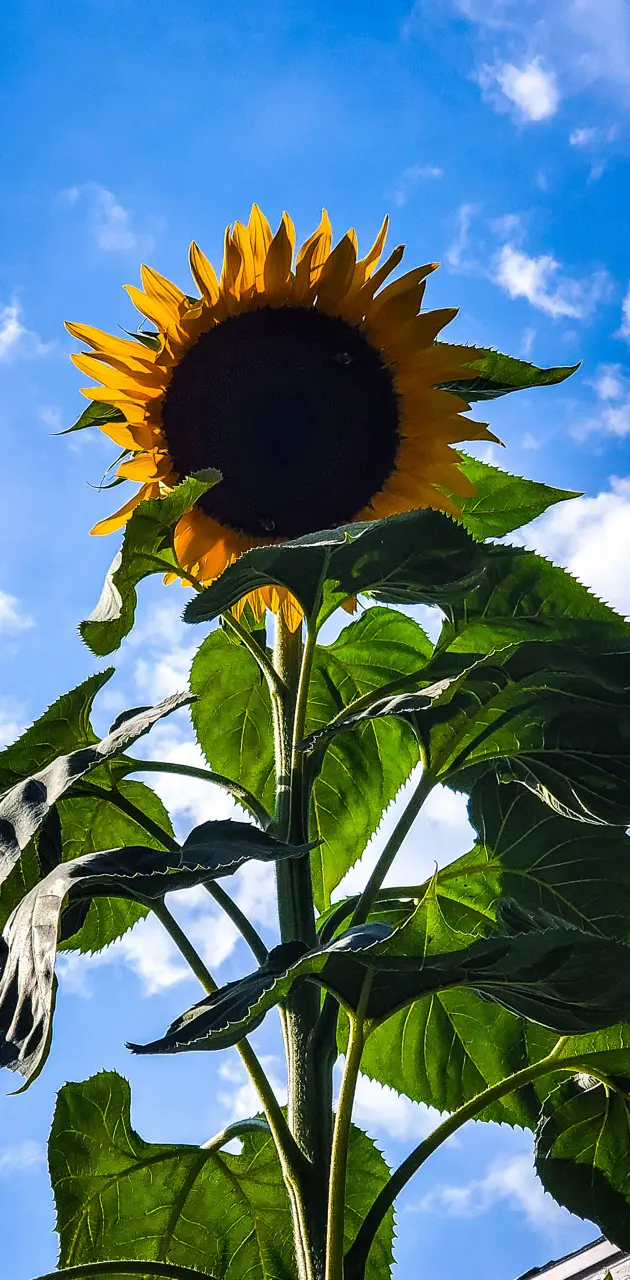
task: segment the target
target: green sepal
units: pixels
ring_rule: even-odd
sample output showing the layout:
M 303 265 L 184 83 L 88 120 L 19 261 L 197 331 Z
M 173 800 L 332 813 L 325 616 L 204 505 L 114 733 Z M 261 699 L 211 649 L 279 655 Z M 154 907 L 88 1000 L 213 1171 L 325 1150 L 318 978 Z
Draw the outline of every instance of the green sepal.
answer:
M 439 388 L 459 396 L 470 403 L 478 401 L 491 400 L 515 391 L 558 384 L 564 381 L 577 371 L 580 365 L 542 368 L 491 349 L 478 348 L 480 358 L 471 361 L 467 367 L 479 372 L 474 380 L 453 380 L 439 384 Z M 439 348 L 446 349 L 452 344 L 438 343 Z
M 125 417 L 121 410 L 111 405 L 96 401 L 91 401 L 73 425 L 61 431 L 52 433 L 56 436 L 60 436 L 90 427 L 98 427 L 109 423 L 126 422 Z
M 136 586 L 146 577 L 158 573 L 179 572 L 173 548 L 173 530 L 180 517 L 191 508 L 204 492 L 220 479 L 220 472 L 214 472 L 214 482 L 207 472 L 204 480 L 189 478 L 166 497 L 144 500 L 133 512 L 126 525 L 121 550 L 116 554 L 106 577 L 100 599 L 90 617 L 80 624 L 79 631 L 88 648 L 99 657 L 116 650 L 133 625 L 137 600 Z

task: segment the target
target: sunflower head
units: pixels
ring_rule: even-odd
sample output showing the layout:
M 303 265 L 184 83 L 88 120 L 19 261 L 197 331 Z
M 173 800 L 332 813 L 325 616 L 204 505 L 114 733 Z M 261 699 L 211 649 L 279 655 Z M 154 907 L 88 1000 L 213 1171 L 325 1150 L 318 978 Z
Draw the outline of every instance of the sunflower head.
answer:
M 461 416 L 471 406 L 438 385 L 477 376 L 469 366 L 479 354 L 472 348 L 436 342 L 437 336 L 456 313 L 453 309 L 421 311 L 427 277 L 438 264 L 426 264 L 384 284 L 403 259 L 403 246 L 396 247 L 379 267 L 387 230 L 387 218 L 368 254 L 359 259 L 356 234 L 351 229 L 334 247 L 328 214 L 295 255 L 295 230 L 286 212 L 275 235 L 256 204 L 247 223 L 227 227 L 221 277 L 194 242 L 190 250 L 190 267 L 199 296 L 190 296 L 149 267 L 141 267 L 142 288 L 126 287 L 134 305 L 155 328 L 127 340 L 87 326 L 67 323 L 68 331 L 91 350 L 72 356 L 77 367 L 99 384 L 83 390 L 87 398 L 113 406 L 112 421 L 98 427 L 126 452 L 116 474 L 140 486 L 119 511 L 95 525 L 94 533 L 107 533 L 123 525 L 137 505 L 147 498 L 166 496 L 182 479 L 212 466 L 223 478 L 180 518 L 173 534 L 178 565 L 204 585 L 212 581 L 246 549 L 323 529 L 424 507 L 458 510 L 444 492 L 465 495 L 471 491 L 452 446 L 466 440 L 495 440 L 486 427 Z M 268 607 L 283 614 L 292 629 L 300 623 L 300 611 L 293 600 L 277 588 L 263 588 L 248 597 L 257 617 Z

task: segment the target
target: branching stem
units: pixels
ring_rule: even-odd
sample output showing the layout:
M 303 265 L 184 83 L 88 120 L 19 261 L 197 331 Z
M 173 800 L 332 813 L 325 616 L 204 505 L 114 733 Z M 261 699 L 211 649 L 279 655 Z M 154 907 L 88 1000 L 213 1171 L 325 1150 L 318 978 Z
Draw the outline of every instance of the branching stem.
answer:
M 346 1280 L 363 1280 L 368 1255 L 376 1234 L 383 1220 L 399 1194 L 418 1170 L 435 1151 L 440 1146 L 466 1123 L 499 1099 L 518 1090 L 536 1078 L 546 1074 L 553 1069 L 575 1069 L 575 1059 L 557 1060 L 568 1038 L 562 1036 L 546 1057 L 497 1083 L 477 1095 L 449 1116 L 430 1134 L 415 1147 L 390 1178 L 374 1201 L 346 1257 L 344 1275 Z
M 383 849 L 363 891 L 360 896 L 352 918 L 352 925 L 365 923 L 373 907 L 382 884 L 405 838 L 409 832 L 426 799 L 436 784 L 437 779 L 425 766 L 421 777 L 410 799 Z
M 229 611 L 222 614 L 222 621 L 226 629 L 231 631 L 240 641 L 253 657 L 266 678 L 271 694 L 283 699 L 286 695 L 286 687 L 281 677 L 275 667 L 266 654 L 252 638 L 246 628 Z
M 329 1189 L 326 1259 L 326 1280 L 343 1280 L 344 1273 L 343 1264 L 346 1180 L 352 1113 L 361 1059 L 366 1037 L 366 1013 L 373 980 L 373 973 L 368 972 L 364 980 L 356 1013 L 350 1020 L 350 1029 L 347 1053 L 337 1108 L 333 1139 Z
M 246 807 L 247 807 L 263 830 L 267 830 L 272 823 L 272 819 L 262 804 L 241 784 L 215 772 L 199 767 L 173 762 L 150 760 L 136 760 L 132 761 L 133 768 L 128 772 L 146 772 L 169 773 L 189 777 L 217 785 L 231 794 Z

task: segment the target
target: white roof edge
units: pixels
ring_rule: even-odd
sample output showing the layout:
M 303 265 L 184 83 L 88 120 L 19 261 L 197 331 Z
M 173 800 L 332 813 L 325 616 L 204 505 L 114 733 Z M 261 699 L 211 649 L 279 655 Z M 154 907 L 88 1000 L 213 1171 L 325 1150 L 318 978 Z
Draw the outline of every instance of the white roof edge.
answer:
M 542 1268 L 533 1275 L 540 1275 L 540 1280 L 578 1280 L 582 1277 L 587 1280 L 597 1266 L 623 1256 L 623 1252 L 616 1246 L 605 1240 L 600 1239 L 570 1257 L 551 1264 L 546 1268 Z M 593 1280 L 597 1280 L 597 1276 L 593 1275 Z

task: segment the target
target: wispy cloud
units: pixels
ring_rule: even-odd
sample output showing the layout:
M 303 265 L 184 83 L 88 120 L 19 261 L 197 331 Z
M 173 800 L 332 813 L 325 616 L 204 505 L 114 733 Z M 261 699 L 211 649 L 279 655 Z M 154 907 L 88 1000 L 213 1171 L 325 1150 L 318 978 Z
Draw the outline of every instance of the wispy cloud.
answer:
M 630 284 L 629 284 L 622 302 L 622 318 L 620 326 L 615 336 L 626 340 L 630 342 Z
M 585 496 L 555 507 L 536 520 L 518 540 L 569 569 L 578 579 L 626 615 L 630 614 L 630 562 L 627 551 L 630 541 L 630 476 L 621 478 L 612 478 L 609 486 L 594 496 Z
M 582 319 L 591 314 L 598 302 L 609 296 L 611 287 L 610 277 L 603 271 L 594 272 L 586 281 L 579 281 L 561 274 L 561 264 L 549 253 L 533 257 L 508 242 L 501 247 L 496 256 L 494 267 L 494 282 L 512 298 L 524 298 L 534 307 L 553 318 L 564 317 Z
M 485 63 L 478 75 L 479 83 L 486 97 L 500 110 L 507 109 L 515 111 L 519 120 L 527 122 L 539 122 L 556 115 L 560 102 L 560 95 L 555 74 L 552 70 L 544 67 L 540 58 L 536 57 L 520 66 L 506 62 L 491 66 Z
M 447 260 L 452 267 L 458 267 L 462 266 L 470 244 L 470 232 L 472 220 L 476 212 L 476 205 L 465 203 L 459 207 L 457 214 L 457 230 L 454 238 L 446 253 Z
M 53 345 L 44 343 L 36 332 L 27 328 L 22 321 L 21 307 L 18 300 L 14 299 L 8 304 L 0 307 L 0 362 L 8 362 L 21 358 L 30 358 L 48 355 Z
M 46 1164 L 46 1158 L 44 1149 L 40 1143 L 30 1140 L 26 1140 L 20 1143 L 0 1149 L 0 1176 L 8 1177 L 18 1173 L 28 1171 Z
M 523 1213 L 535 1229 L 554 1236 L 571 1222 L 570 1214 L 557 1204 L 544 1190 L 534 1171 L 531 1155 L 519 1155 L 504 1163 L 494 1163 L 483 1178 L 470 1180 L 458 1185 L 440 1184 L 425 1195 L 414 1208 L 426 1213 L 433 1213 L 445 1217 L 458 1217 L 471 1218 L 485 1214 L 500 1202 L 506 1202 L 512 1208 Z
M 144 248 L 146 244 L 146 237 L 140 237 L 133 227 L 131 213 L 120 201 L 112 191 L 96 182 L 89 182 L 66 189 L 62 194 L 63 202 L 70 206 L 82 203 L 87 207 L 89 224 L 94 241 L 100 249 L 105 251 L 122 252 L 138 248 L 141 239 Z
M 33 619 L 24 611 L 18 598 L 0 589 L 0 635 L 12 634 L 29 629 L 35 625 Z
M 630 383 L 620 364 L 602 364 L 597 367 L 594 378 L 589 382 L 602 404 L 601 410 L 577 422 L 572 432 L 575 439 L 583 439 L 589 436 L 601 437 L 603 435 L 612 436 L 621 439 L 630 435 Z
M 402 171 L 397 180 L 392 193 L 392 199 L 397 206 L 401 207 L 406 203 L 415 187 L 424 182 L 440 180 L 444 175 L 444 171 L 441 167 L 433 165 L 414 165 Z

